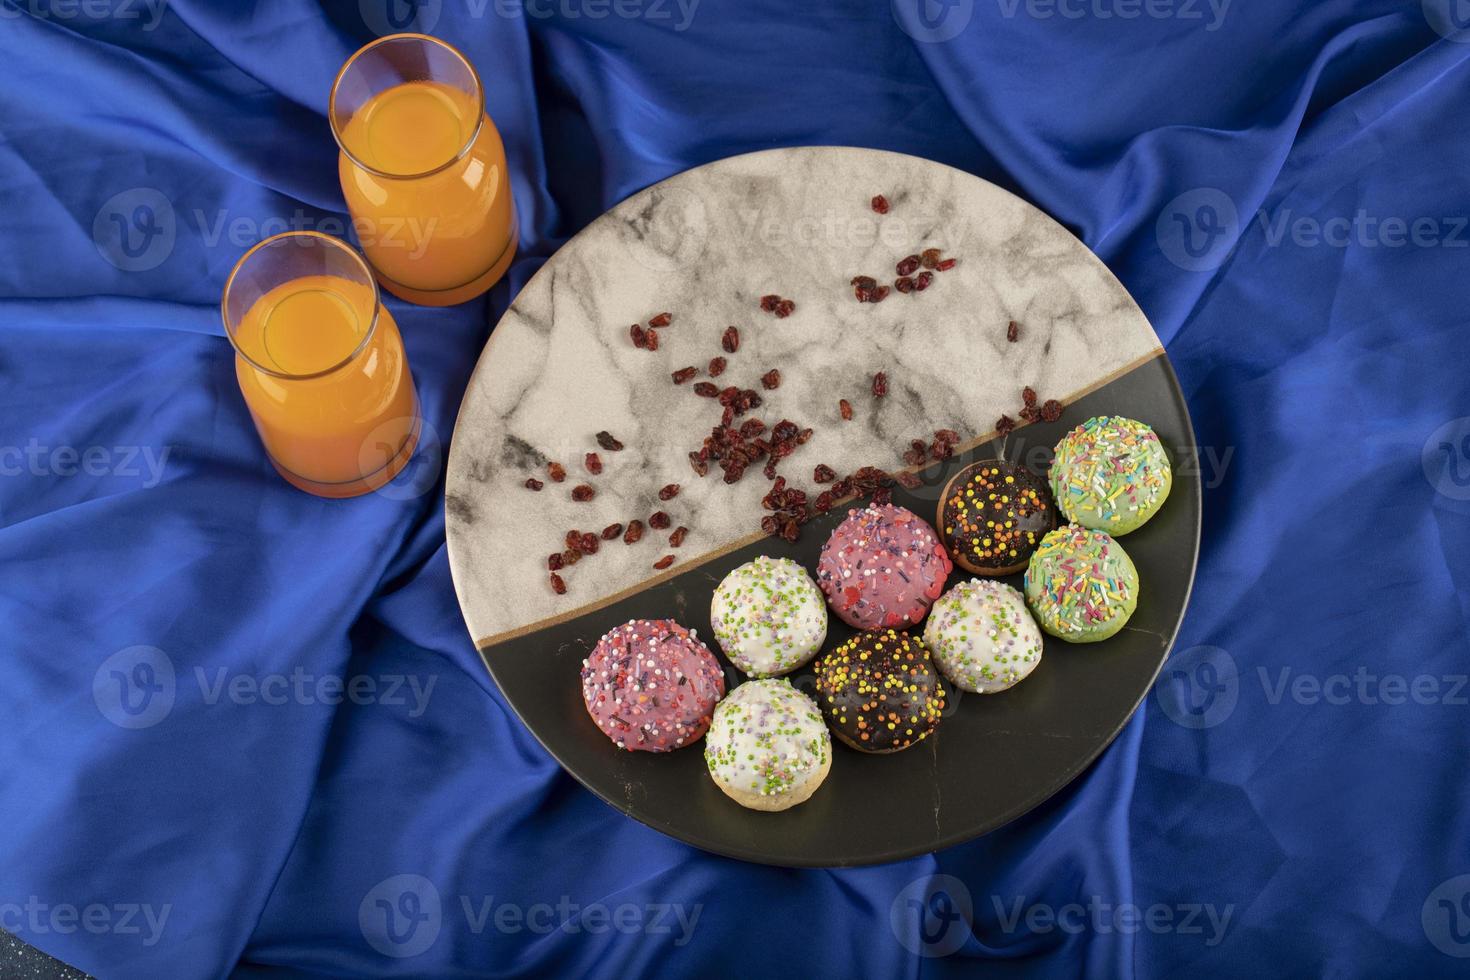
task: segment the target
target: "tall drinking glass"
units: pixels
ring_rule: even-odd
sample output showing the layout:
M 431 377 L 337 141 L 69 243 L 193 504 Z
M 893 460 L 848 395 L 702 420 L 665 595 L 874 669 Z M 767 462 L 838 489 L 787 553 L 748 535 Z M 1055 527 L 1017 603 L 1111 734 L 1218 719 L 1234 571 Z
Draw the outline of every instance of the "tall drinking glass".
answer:
M 225 285 L 221 308 L 226 331 L 236 351 L 236 379 L 270 459 L 287 482 L 321 497 L 351 497 L 374 490 L 391 480 L 411 458 L 421 429 L 419 405 L 400 334 L 391 313 L 381 303 L 373 274 L 359 253 L 341 241 L 313 231 L 277 235 L 256 245 L 240 259 Z
M 475 69 L 457 49 L 435 38 L 415 33 L 383 36 L 355 53 L 340 70 L 331 92 L 329 116 L 339 149 L 339 178 L 360 242 L 381 284 L 400 298 L 423 305 L 448 306 L 483 294 L 505 274 L 516 252 L 517 226 L 501 135 L 485 112 L 484 88 Z

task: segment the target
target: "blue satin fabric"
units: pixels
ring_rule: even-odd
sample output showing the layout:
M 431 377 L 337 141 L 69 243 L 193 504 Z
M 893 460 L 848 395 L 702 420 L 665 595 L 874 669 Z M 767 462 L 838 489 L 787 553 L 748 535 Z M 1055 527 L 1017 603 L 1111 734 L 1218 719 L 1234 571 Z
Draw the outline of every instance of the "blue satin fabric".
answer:
M 1205 0 L 859 0 L 811 4 L 757 0 L 570 0 L 331 4 L 0 0 L 0 468 L 0 721 L 0 927 L 103 977 L 311 976 L 897 976 L 1452 975 L 1470 952 L 1469 709 L 1456 679 L 1470 669 L 1470 377 L 1465 314 L 1470 172 L 1470 51 L 1448 0 L 1208 4 Z M 845 143 L 899 150 L 956 165 L 1019 192 L 1074 230 L 1109 263 L 1154 321 L 1186 389 L 1201 446 L 1207 510 L 1195 595 L 1165 679 L 1102 759 L 1055 799 L 1001 832 L 944 853 L 880 868 L 800 872 L 748 865 L 696 852 L 618 814 L 573 783 L 521 727 L 483 670 L 457 613 L 445 555 L 439 467 L 461 394 L 492 323 L 548 254 L 608 205 L 682 169 L 755 148 Z M 357 46 L 391 27 L 424 28 L 461 46 L 479 67 L 510 156 L 524 242 L 512 274 L 483 301 L 441 311 L 394 302 L 432 430 L 415 469 L 388 493 L 334 504 L 292 490 L 268 468 L 238 393 L 216 306 L 225 275 L 248 244 L 294 223 L 332 231 L 343 210 L 324 107 L 335 70 Z M 339 700 L 320 679 L 370 678 L 375 691 Z M 1388 220 L 1427 221 L 1411 242 L 1389 232 Z

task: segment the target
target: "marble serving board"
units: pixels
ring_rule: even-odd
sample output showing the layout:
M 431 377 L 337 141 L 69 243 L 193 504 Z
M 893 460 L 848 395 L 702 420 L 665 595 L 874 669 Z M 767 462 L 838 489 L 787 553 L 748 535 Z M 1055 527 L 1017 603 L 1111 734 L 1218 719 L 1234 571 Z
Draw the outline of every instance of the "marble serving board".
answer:
M 814 435 L 779 467 L 790 483 L 816 494 L 811 470 L 823 462 L 842 475 L 866 464 L 897 471 L 908 442 L 947 427 L 961 433 L 961 456 L 921 471 L 922 487 L 894 498 L 931 521 L 942 483 L 965 461 L 1001 451 L 992 431 L 1001 414 L 1018 415 L 1023 386 L 1068 405 L 1061 421 L 1020 428 L 1003 448 L 1041 469 L 1056 437 L 1091 414 L 1128 413 L 1154 425 L 1176 462 L 1194 453 L 1187 410 L 1154 331 L 1124 288 L 1082 243 L 1041 211 L 991 183 L 934 162 L 888 152 L 850 148 L 795 148 L 734 157 L 687 172 L 626 199 L 571 240 L 526 285 L 494 330 L 467 391 L 451 443 L 445 503 L 450 563 L 464 620 L 503 693 L 535 735 L 570 772 L 622 812 L 706 849 L 771 863 L 835 865 L 890 860 L 973 836 L 1027 810 L 1081 772 L 1127 720 L 1158 671 L 1183 614 L 1199 544 L 1199 478 L 1176 470 L 1175 494 L 1159 518 L 1126 541 L 1144 580 L 1144 598 L 1129 630 L 1083 657 L 1047 654 L 1031 679 L 1005 696 L 967 698 L 927 747 L 880 759 L 841 749 L 828 782 L 811 801 L 783 814 L 753 814 L 724 799 L 704 773 L 699 747 L 663 756 L 616 751 L 581 711 L 578 667 L 602 632 L 632 617 L 675 617 L 708 638 L 708 599 L 723 573 L 757 553 L 786 555 L 814 569 L 816 549 L 847 508 L 812 521 L 796 547 L 758 533 L 768 482 L 756 464 L 735 485 L 693 473 L 688 457 L 720 419 L 719 403 L 692 393 L 697 380 L 757 389 L 765 401 L 751 416 L 812 427 Z M 598 531 L 660 510 L 690 531 L 679 549 L 651 526 L 635 546 L 613 540 L 565 571 L 566 595 L 550 587 L 546 556 L 563 549 L 566 530 Z M 928 247 L 960 260 L 923 292 L 858 303 L 849 280 L 861 274 L 892 284 L 897 261 Z M 1031 762 L 1013 773 L 999 766 L 978 777 L 968 762 L 977 740 Z M 628 328 L 667 310 L 674 316 L 654 352 L 634 347 Z M 758 306 L 767 293 L 795 300 L 796 313 L 780 320 Z M 738 353 L 724 353 L 720 337 L 731 324 L 741 333 Z M 597 432 L 610 432 L 626 447 L 617 453 L 598 447 Z M 585 453 L 598 452 L 605 470 L 594 477 L 583 468 Z M 722 377 L 708 379 L 705 365 L 717 355 L 729 361 Z M 886 372 L 890 393 L 875 400 L 871 376 Z M 872 812 L 872 822 L 841 819 L 850 806 Z M 781 387 L 766 392 L 758 379 L 775 367 Z M 676 386 L 670 374 L 690 365 L 698 377 Z M 547 479 L 551 460 L 566 466 L 564 484 Z M 581 482 L 597 490 L 590 502 L 571 499 Z M 666 503 L 657 491 L 672 482 L 683 489 Z M 891 203 L 883 216 L 869 206 L 878 193 Z M 854 406 L 851 422 L 838 414 L 844 397 Z M 653 566 L 665 554 L 678 559 L 667 571 Z M 835 617 L 829 645 L 846 635 Z M 529 476 L 545 482 L 539 493 L 524 487 Z M 731 687 L 743 678 L 723 661 Z M 894 810 L 875 811 L 874 792 Z

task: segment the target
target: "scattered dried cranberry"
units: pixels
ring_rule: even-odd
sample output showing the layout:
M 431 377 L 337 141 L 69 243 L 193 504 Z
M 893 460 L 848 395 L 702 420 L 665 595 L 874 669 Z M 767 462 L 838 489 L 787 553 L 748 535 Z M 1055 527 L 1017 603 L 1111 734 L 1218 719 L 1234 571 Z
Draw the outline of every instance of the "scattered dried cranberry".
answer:
M 661 501 L 667 501 L 673 499 L 680 491 L 680 484 L 672 483 L 665 486 L 658 492 L 658 496 Z
M 534 491 L 539 491 L 543 489 L 544 484 L 539 480 L 533 477 L 526 479 L 524 486 L 528 489 Z
M 951 458 L 954 454 L 954 446 L 943 441 L 935 440 L 930 448 L 930 454 L 934 460 L 939 461 Z
M 934 435 L 937 440 L 953 445 L 958 444 L 960 436 L 955 430 L 949 429 L 935 430 Z
M 928 447 L 924 440 L 912 440 L 909 450 L 905 451 L 902 458 L 905 463 L 911 466 L 917 466 L 923 464 L 928 456 Z
M 549 478 L 554 482 L 558 483 L 563 482 L 566 476 L 565 468 L 559 463 L 554 461 L 547 464 L 547 470 Z
M 958 264 L 958 260 L 954 258 L 949 258 L 940 262 L 936 267 L 937 271 L 943 272 L 948 271 L 953 268 Z
M 659 348 L 659 339 L 657 331 L 653 329 L 648 329 L 645 334 L 645 345 L 647 350 L 656 352 Z
M 1033 388 L 1027 386 L 1023 388 L 1022 397 L 1024 406 L 1029 408 L 1035 406 L 1037 402 L 1037 395 Z
M 693 386 L 693 390 L 698 396 L 709 398 L 714 398 L 718 396 L 719 392 L 719 388 L 715 385 L 709 382 L 698 382 Z
M 1006 436 L 1016 428 L 1016 422 L 1007 415 L 1002 415 L 995 424 L 995 428 L 998 435 L 1002 437 Z
M 659 511 L 652 514 L 648 522 L 649 526 L 655 529 L 667 529 L 671 524 L 671 519 L 667 513 L 662 511 Z
M 580 552 L 581 534 L 579 530 L 574 529 L 567 532 L 565 536 L 565 543 L 568 549 Z
M 901 472 L 894 475 L 895 481 L 907 489 L 913 490 L 921 486 L 923 481 L 914 473 L 906 472 Z
M 581 484 L 573 488 L 571 496 L 574 501 L 579 502 L 586 502 L 591 500 L 595 495 L 595 490 L 591 485 L 585 484 Z
M 879 214 L 887 214 L 890 209 L 890 204 L 886 197 L 880 194 L 872 198 L 871 203 L 871 207 L 873 211 Z
M 835 471 L 829 466 L 825 464 L 820 464 L 815 467 L 813 477 L 813 481 L 819 485 L 830 483 L 837 478 Z
M 634 348 L 646 349 L 648 345 L 647 340 L 647 333 L 641 325 L 635 323 L 630 328 L 630 335 Z
M 709 469 L 709 464 L 707 459 L 701 456 L 698 451 L 691 451 L 689 455 L 691 466 L 696 474 L 701 478 L 707 476 Z
M 589 555 L 596 554 L 600 546 L 598 536 L 592 532 L 586 532 L 581 535 L 579 550 L 585 555 Z
M 920 268 L 921 262 L 920 256 L 916 255 L 910 255 L 899 262 L 896 268 L 897 276 L 906 277 L 910 276 Z
M 669 541 L 670 546 L 676 548 L 680 547 L 684 541 L 688 533 L 688 528 L 684 526 L 680 526 L 673 531 L 670 536 Z
M 672 373 L 673 384 L 680 385 L 697 375 L 698 369 L 693 366 L 688 366 Z
M 1034 406 L 1029 406 L 1022 409 L 1019 414 L 1021 419 L 1029 423 L 1033 423 L 1041 420 L 1041 413 L 1040 409 Z
M 722 336 L 721 342 L 722 348 L 726 353 L 734 353 L 739 350 L 740 342 L 739 330 L 732 325 L 727 327 Z
M 894 288 L 900 293 L 907 294 L 915 291 L 917 287 L 915 281 L 911 278 L 905 276 L 897 279 L 894 284 Z
M 664 312 L 657 315 L 648 321 L 649 328 L 662 328 L 668 326 L 672 320 L 672 315 L 668 312 Z
M 559 551 L 548 556 L 547 563 L 549 571 L 556 571 L 565 567 L 563 556 Z
M 740 427 L 738 431 L 741 437 L 747 439 L 753 439 L 764 431 L 766 427 L 764 422 L 759 419 L 747 419 Z
M 937 268 L 941 260 L 942 251 L 937 248 L 931 248 L 923 251 L 921 257 L 921 264 L 923 268 L 932 270 Z
M 596 453 L 590 452 L 585 454 L 584 461 L 585 468 L 593 475 L 600 475 L 603 471 L 603 465 L 599 455 Z
M 883 285 L 877 288 L 873 293 L 870 302 L 875 303 L 882 302 L 891 293 L 891 286 Z
M 876 506 L 885 506 L 891 503 L 892 499 L 892 491 L 888 488 L 880 488 L 872 493 L 872 503 Z
M 832 491 L 824 491 L 817 496 L 813 503 L 813 509 L 819 514 L 825 514 L 830 510 L 834 502 Z
M 926 271 L 920 273 L 915 279 L 914 290 L 920 292 L 926 290 L 933 281 L 933 273 Z
M 595 437 L 600 447 L 605 450 L 612 452 L 620 451 L 624 449 L 624 445 L 607 431 L 603 430 L 598 432 Z
M 616 539 L 622 535 L 624 526 L 620 523 L 615 523 L 605 528 L 601 535 L 602 539 L 606 541 L 611 541 Z
M 581 559 L 582 555 L 580 551 L 576 549 L 567 549 L 561 556 L 565 566 L 569 567 L 576 564 Z
M 762 386 L 767 390 L 775 390 L 780 386 L 781 378 L 780 370 L 773 368 L 761 377 Z
M 1062 404 L 1058 400 L 1052 399 L 1045 402 L 1041 408 L 1041 416 L 1044 422 L 1055 422 L 1060 418 L 1063 410 Z
M 717 377 L 724 373 L 727 363 L 726 358 L 717 356 L 710 361 L 708 367 L 708 372 L 711 377 Z
M 874 374 L 872 381 L 872 392 L 874 396 L 879 398 L 884 397 L 888 394 L 888 382 L 886 373 L 881 371 Z
M 774 313 L 781 301 L 780 295 L 771 294 L 761 297 L 760 302 L 760 307 L 764 312 Z
M 853 410 L 851 404 L 845 399 L 839 400 L 839 411 L 843 420 L 848 421 L 852 420 L 853 416 Z
M 567 587 L 561 576 L 554 572 L 549 575 L 550 584 L 554 592 L 558 595 L 566 595 Z
M 1013 320 L 1008 323 L 1006 336 L 1008 342 L 1013 343 L 1017 342 L 1019 335 L 1019 324 Z
M 800 429 L 795 438 L 798 445 L 803 445 L 808 442 L 814 433 L 814 431 L 811 427 Z
M 654 569 L 662 570 L 666 569 L 672 565 L 675 560 L 675 556 L 671 555 L 666 555 L 656 561 L 653 565 Z
M 635 519 L 630 522 L 623 536 L 624 543 L 627 545 L 632 545 L 641 539 L 644 531 L 644 523 Z
M 794 313 L 796 309 L 796 304 L 791 299 L 782 299 L 774 311 L 777 318 L 783 319 L 788 317 Z
M 862 303 L 871 302 L 878 285 L 875 279 L 868 276 L 861 275 L 853 277 L 850 284 L 854 287 L 854 294 L 858 302 Z

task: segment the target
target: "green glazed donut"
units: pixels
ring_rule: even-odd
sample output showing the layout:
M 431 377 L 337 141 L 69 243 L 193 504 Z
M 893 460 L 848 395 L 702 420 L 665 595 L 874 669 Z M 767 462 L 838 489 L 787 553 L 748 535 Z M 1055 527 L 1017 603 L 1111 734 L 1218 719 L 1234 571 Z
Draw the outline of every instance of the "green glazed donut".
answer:
M 1027 603 L 1043 631 L 1071 643 L 1099 642 L 1118 633 L 1136 610 L 1140 584 L 1134 564 L 1118 542 L 1106 533 L 1069 524 L 1046 535 L 1033 555 L 1024 576 L 1024 591 Z
M 1088 528 L 1105 531 L 1119 537 L 1140 528 L 1162 507 L 1172 487 L 1172 467 L 1157 434 L 1146 424 L 1122 417 L 1105 416 L 1092 418 L 1067 434 L 1058 445 L 1049 478 L 1056 503 L 1069 520 Z

